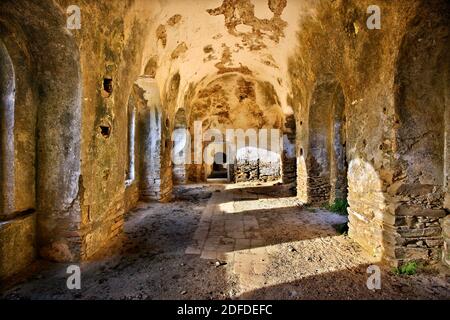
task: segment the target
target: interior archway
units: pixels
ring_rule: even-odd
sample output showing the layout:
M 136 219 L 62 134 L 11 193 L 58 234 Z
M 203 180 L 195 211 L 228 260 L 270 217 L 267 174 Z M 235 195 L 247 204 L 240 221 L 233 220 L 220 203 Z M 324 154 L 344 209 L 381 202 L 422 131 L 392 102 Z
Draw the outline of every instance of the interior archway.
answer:
M 1 137 L 0 142 L 0 204 L 0 218 L 4 218 L 14 211 L 14 171 L 15 166 L 14 147 L 14 118 L 15 96 L 15 76 L 13 64 L 6 48 L 0 39 L 0 133 Z
M 346 201 L 347 193 L 347 165 L 345 148 L 346 144 L 345 121 L 345 101 L 342 89 L 338 83 L 333 81 L 319 83 L 314 90 L 309 111 L 309 153 L 307 157 L 308 187 L 308 196 L 309 202 L 319 204 L 330 204 L 340 200 Z
M 187 181 L 187 177 L 186 168 L 189 164 L 190 148 L 190 139 L 188 130 L 187 125 L 186 112 L 184 108 L 180 108 L 175 114 L 175 118 L 174 131 L 172 135 L 173 146 L 173 150 L 172 157 L 173 163 L 172 176 L 174 185 L 181 184 L 185 184 Z

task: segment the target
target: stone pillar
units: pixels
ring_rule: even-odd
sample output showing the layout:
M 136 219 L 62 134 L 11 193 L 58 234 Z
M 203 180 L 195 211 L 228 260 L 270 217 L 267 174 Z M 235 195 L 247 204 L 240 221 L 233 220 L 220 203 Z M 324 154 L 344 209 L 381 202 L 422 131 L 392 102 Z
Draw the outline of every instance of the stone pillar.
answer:
M 167 168 L 162 166 L 163 161 L 168 160 L 170 166 L 170 156 L 162 153 L 167 150 L 163 144 L 162 129 L 162 119 L 160 93 L 156 81 L 150 78 L 142 78 L 137 81 L 137 85 L 142 89 L 142 97 L 144 104 L 139 113 L 140 133 L 140 194 L 142 199 L 146 201 L 156 200 L 163 201 L 167 198 L 167 188 L 171 192 L 172 188 L 171 177 L 171 167 L 168 175 Z M 163 155 L 167 158 L 163 160 Z M 170 183 L 167 181 L 170 177 Z
M 292 186 L 296 186 L 297 170 L 296 143 L 296 122 L 295 117 L 292 115 L 287 117 L 285 127 L 286 127 L 286 131 L 283 137 L 283 145 L 281 157 L 281 175 L 283 184 L 292 184 Z

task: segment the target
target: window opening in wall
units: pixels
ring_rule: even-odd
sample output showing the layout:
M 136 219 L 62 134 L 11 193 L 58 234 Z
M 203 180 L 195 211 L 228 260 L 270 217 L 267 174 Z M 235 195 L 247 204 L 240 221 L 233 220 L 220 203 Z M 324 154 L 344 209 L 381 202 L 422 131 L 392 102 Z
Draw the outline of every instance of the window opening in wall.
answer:
M 131 185 L 131 184 L 135 179 L 135 139 L 136 117 L 135 110 L 132 110 L 129 115 L 128 134 L 128 164 L 126 180 L 126 185 Z
M 113 90 L 113 79 L 111 78 L 104 78 L 103 81 L 103 88 L 104 94 L 107 98 L 108 97 L 112 94 Z

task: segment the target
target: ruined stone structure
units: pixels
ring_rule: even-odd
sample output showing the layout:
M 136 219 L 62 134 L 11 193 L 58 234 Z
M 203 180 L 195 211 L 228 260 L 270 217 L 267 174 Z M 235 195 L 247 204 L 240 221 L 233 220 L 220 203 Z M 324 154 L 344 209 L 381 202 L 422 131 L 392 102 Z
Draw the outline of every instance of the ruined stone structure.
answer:
M 328 205 L 339 199 L 349 199 L 349 236 L 367 251 L 394 266 L 413 260 L 450 262 L 450 139 L 450 6 L 447 0 L 336 0 L 239 0 L 207 1 L 80 1 L 80 28 L 69 28 L 77 12 L 69 9 L 73 1 L 28 0 L 24 1 L 3 0 L 0 4 L 0 130 L 1 137 L 0 190 L 0 278 L 6 278 L 22 270 L 37 258 L 63 262 L 76 262 L 89 260 L 123 233 L 124 217 L 140 200 L 170 202 L 174 185 L 206 181 L 213 165 L 196 161 L 195 143 L 203 150 L 213 143 L 226 143 L 210 136 L 195 142 L 196 130 L 225 135 L 227 129 L 277 129 L 281 132 L 282 150 L 274 162 L 231 157 L 226 149 L 230 181 L 275 181 L 296 187 L 298 199 L 308 205 Z M 381 29 L 368 29 L 368 7 L 375 4 L 381 8 Z

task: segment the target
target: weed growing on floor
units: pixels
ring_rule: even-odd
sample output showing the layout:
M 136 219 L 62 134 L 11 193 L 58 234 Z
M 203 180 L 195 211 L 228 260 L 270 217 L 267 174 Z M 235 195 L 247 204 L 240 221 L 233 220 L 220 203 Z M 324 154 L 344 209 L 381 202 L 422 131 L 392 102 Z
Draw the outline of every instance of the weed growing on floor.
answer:
M 340 215 L 347 216 L 348 214 L 347 208 L 349 207 L 348 201 L 344 199 L 336 199 L 334 203 L 328 206 L 327 207 L 328 210 L 334 213 L 336 213 Z
M 419 265 L 415 262 L 408 262 L 408 263 L 396 268 L 395 268 L 393 272 L 398 275 L 413 275 L 417 273 Z

